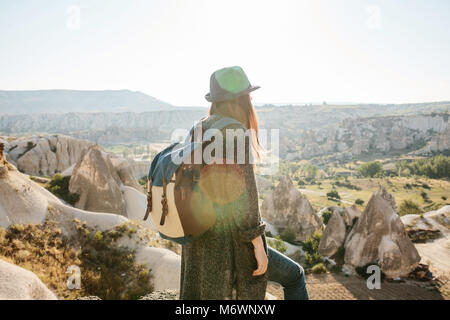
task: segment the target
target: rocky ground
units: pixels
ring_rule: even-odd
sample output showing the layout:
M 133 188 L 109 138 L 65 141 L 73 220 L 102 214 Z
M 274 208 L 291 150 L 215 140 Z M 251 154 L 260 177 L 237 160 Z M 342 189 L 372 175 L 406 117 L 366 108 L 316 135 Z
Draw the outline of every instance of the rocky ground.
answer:
M 364 279 L 357 277 L 347 277 L 341 274 L 330 273 L 332 274 L 310 275 L 307 276 L 307 286 L 309 294 L 311 300 L 437 300 L 450 299 L 450 291 L 445 291 L 441 289 L 444 293 L 440 292 L 428 283 L 409 280 L 403 283 L 391 283 L 386 281 L 381 284 L 381 289 L 377 289 L 369 290 Z M 178 299 L 179 292 L 176 290 L 157 291 L 140 299 L 143 300 L 174 300 Z M 282 287 L 275 283 L 269 283 L 267 292 L 275 299 L 280 300 L 284 298 Z

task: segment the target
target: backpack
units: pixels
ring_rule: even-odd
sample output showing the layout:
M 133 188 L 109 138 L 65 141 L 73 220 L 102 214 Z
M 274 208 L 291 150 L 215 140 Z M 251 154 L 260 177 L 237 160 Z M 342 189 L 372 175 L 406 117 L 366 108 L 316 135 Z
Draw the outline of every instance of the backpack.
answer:
M 192 128 L 183 143 L 178 142 L 170 145 L 155 156 L 151 163 L 148 176 L 148 185 L 147 208 L 144 219 L 145 222 L 151 212 L 153 222 L 162 238 L 181 244 L 187 244 L 193 241 L 214 226 L 216 219 L 213 202 L 206 197 L 199 188 L 200 171 L 207 165 L 202 161 L 198 164 L 193 163 L 192 159 L 195 159 L 194 152 L 202 151 L 212 138 L 202 132 L 201 141 L 194 141 L 193 134 L 196 124 Z M 232 118 L 223 117 L 213 123 L 211 129 L 221 130 L 232 124 L 236 124 L 243 128 L 242 123 Z

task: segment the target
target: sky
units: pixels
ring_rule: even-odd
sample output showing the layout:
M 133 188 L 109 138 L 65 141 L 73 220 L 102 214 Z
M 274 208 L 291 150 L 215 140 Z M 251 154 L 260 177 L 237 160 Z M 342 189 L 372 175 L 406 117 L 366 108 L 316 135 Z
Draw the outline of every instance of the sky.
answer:
M 209 79 L 212 72 L 223 67 L 239 65 L 245 70 L 252 84 L 262 86 L 252 94 L 254 103 L 355 102 L 378 103 L 402 103 L 450 100 L 450 0 L 351 0 L 339 1 L 309 0 L 226 0 L 103 0 L 1 0 L 0 5 L 0 90 L 76 89 L 81 90 L 127 89 L 142 92 L 178 106 L 207 106 L 204 96 L 209 91 Z

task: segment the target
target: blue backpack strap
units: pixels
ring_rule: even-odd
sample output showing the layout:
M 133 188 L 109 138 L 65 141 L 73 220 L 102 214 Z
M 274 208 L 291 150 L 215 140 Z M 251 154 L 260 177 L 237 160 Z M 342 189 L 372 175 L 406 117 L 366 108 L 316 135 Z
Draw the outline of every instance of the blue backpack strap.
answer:
M 164 154 L 168 151 L 172 150 L 178 143 L 173 143 L 157 154 L 153 159 L 151 163 L 148 175 L 148 179 L 149 179 L 153 178 L 154 174 L 154 172 L 158 164 L 160 158 L 162 154 Z

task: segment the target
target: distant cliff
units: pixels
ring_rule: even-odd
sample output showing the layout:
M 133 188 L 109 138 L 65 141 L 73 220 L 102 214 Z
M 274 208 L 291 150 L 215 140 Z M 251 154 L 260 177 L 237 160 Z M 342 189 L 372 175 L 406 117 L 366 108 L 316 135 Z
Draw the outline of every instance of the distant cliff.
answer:
M 330 155 L 339 160 L 352 160 L 364 155 L 386 155 L 412 152 L 417 155 L 430 155 L 434 153 L 450 153 L 450 136 L 449 113 L 438 114 L 398 116 L 375 117 L 348 119 L 325 128 L 310 130 L 302 130 L 288 143 L 288 147 L 297 146 L 287 151 L 291 155 L 287 158 L 296 159 L 305 159 L 326 155 Z

